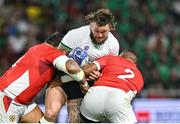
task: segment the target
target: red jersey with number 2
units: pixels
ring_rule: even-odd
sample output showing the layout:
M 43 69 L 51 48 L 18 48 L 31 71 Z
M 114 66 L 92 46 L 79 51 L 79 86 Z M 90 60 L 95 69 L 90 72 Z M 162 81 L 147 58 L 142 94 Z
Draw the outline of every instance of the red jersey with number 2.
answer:
M 117 88 L 124 90 L 126 92 L 131 91 L 135 91 L 139 92 L 142 88 L 144 84 L 143 78 L 141 73 L 133 62 L 131 62 L 131 61 L 119 56 L 114 56 L 108 55 L 110 56 L 105 56 L 98 59 L 96 61 L 99 65 L 100 66 L 100 70 L 102 70 L 102 76 L 95 82 L 94 86 L 105 86 Z

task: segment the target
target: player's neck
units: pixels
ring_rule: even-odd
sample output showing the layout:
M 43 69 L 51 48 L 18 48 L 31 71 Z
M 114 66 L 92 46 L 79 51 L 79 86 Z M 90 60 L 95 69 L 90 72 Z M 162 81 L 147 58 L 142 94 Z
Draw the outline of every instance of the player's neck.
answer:
M 51 45 L 45 42 L 46 45 L 51 47 L 56 48 Z

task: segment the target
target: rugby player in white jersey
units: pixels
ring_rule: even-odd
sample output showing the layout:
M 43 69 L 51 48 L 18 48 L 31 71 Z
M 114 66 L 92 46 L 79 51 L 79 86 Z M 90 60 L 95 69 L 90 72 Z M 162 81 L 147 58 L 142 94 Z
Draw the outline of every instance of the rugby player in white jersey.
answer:
M 115 30 L 115 21 L 114 17 L 110 11 L 111 10 L 105 9 L 100 9 L 95 12 L 93 12 L 85 16 L 85 20 L 88 25 L 75 29 L 69 31 L 64 37 L 61 42 L 59 46 L 59 49 L 63 51 L 67 54 L 73 49 L 77 47 L 81 47 L 83 49 L 87 51 L 89 58 L 90 63 L 100 57 L 111 54 L 117 56 L 119 52 L 119 44 L 118 40 L 114 37 L 111 31 Z M 80 121 L 79 110 L 80 101 L 84 95 L 81 91 L 79 85 L 75 81 L 71 81 L 60 86 L 58 85 L 57 87 L 56 82 L 61 82 L 59 81 L 54 80 L 51 82 L 53 82 L 51 86 L 47 89 L 46 95 L 45 106 L 46 107 L 45 112 L 45 119 L 50 122 L 56 122 L 56 119 L 59 112 L 61 108 L 66 102 L 68 100 L 67 105 L 68 103 L 68 114 L 69 118 L 68 121 L 70 123 L 77 123 Z M 89 78 L 91 80 L 96 80 L 100 74 L 98 71 L 94 71 Z
M 39 93 L 42 88 L 51 80 L 54 74 L 55 68 L 66 73 L 78 82 L 87 83 L 85 79 L 84 74 L 82 70 L 78 64 L 73 60 L 68 58 L 63 52 L 57 49 L 60 39 L 59 37 L 59 33 L 55 33 L 44 42 L 46 43 L 39 44 L 32 47 L 14 64 L 5 72 L 0 79 L 0 123 L 7 123 L 28 122 L 35 123 L 39 122 L 44 122 L 43 118 L 43 113 L 34 101 L 35 96 Z

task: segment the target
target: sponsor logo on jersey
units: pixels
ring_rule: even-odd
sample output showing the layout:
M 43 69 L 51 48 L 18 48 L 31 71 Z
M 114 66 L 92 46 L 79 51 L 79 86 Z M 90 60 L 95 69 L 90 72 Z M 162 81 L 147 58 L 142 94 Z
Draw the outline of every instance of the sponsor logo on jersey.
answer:
M 84 46 L 84 49 L 86 52 L 89 48 L 89 46 Z
M 9 120 L 10 122 L 14 122 L 16 118 L 15 115 L 9 115 Z

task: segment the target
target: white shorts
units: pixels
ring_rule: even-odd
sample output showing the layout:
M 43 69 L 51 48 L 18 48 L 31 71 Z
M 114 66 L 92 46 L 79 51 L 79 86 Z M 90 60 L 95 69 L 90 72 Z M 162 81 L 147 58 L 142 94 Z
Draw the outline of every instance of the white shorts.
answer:
M 20 118 L 21 117 L 25 115 L 35 108 L 37 104 L 33 102 L 33 103 L 27 105 L 23 105 L 15 102 L 15 101 L 8 98 L 5 94 L 5 93 L 0 91 L 0 123 L 7 123 L 18 122 Z
M 125 91 L 115 88 L 108 87 L 102 86 L 98 86 L 94 87 L 91 87 L 85 95 L 80 108 L 81 114 L 88 119 L 96 122 L 103 121 L 107 119 L 111 122 L 114 123 L 129 123 L 127 124 L 135 123 L 137 122 L 131 103 L 132 97 L 127 94 L 129 93 L 123 92 Z

